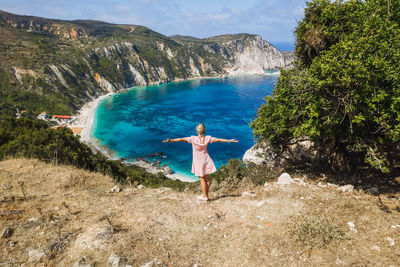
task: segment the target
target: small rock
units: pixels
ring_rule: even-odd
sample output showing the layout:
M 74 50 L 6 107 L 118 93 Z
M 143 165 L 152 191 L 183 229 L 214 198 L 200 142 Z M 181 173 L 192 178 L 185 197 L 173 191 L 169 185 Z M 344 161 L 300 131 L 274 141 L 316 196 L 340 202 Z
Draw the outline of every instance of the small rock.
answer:
M 392 225 L 391 228 L 393 229 L 400 228 L 400 225 Z
M 355 224 L 352 222 L 348 222 L 347 225 L 349 226 L 349 230 L 354 232 L 357 233 L 358 232 L 356 228 L 355 229 Z
M 11 185 L 3 184 L 1 186 L 3 190 L 7 190 L 12 188 L 12 186 Z
M 137 186 L 138 189 L 144 189 L 144 186 L 140 184 L 140 185 Z
M 260 207 L 264 205 L 266 203 L 263 201 L 259 201 L 261 202 L 257 202 L 256 205 L 258 207 Z
M 41 260 L 41 258 L 46 254 L 42 251 L 44 250 L 38 249 L 34 249 L 36 250 L 30 250 L 28 253 L 29 257 L 28 262 L 36 262 Z
M 327 183 L 327 186 L 330 187 L 338 188 L 338 185 L 330 183 Z
M 1 236 L 3 237 L 1 238 L 8 238 L 12 236 L 14 232 L 14 229 L 10 228 L 11 227 L 6 227 L 3 231 Z
M 122 190 L 122 188 L 117 185 L 116 185 L 109 191 L 112 192 L 121 192 Z
M 348 192 L 352 193 L 354 190 L 354 186 L 349 184 L 347 185 L 345 185 L 337 188 L 337 190 L 341 191 L 342 192 Z
M 165 264 L 161 262 L 156 259 L 153 260 L 141 266 L 142 267 L 165 267 L 168 265 L 165 265 Z
M 37 217 L 33 217 L 27 220 L 29 222 L 38 222 L 38 218 Z
M 390 237 L 387 237 L 386 240 L 388 242 L 389 246 L 394 246 L 395 245 L 395 241 Z
M 374 246 L 371 247 L 372 249 L 378 251 L 379 252 L 381 250 L 379 246 L 374 245 Z
M 293 179 L 298 185 L 302 186 L 306 186 L 307 184 L 308 183 L 304 182 L 305 181 L 299 178 L 295 178 Z
M 329 187 L 321 182 L 318 182 L 317 186 L 323 188 Z
M 294 182 L 294 181 L 288 173 L 284 173 L 280 175 L 277 182 L 278 185 L 288 185 Z
M 244 191 L 242 194 L 242 196 L 256 197 L 256 194 L 252 193 L 251 193 Z
M 354 222 L 348 222 L 347 225 L 352 228 L 355 228 L 355 226 Z
M 126 259 L 119 257 L 114 253 L 113 253 L 109 256 L 108 261 L 108 265 L 111 266 L 116 267 L 121 266 L 125 266 L 126 262 Z
M 266 187 L 270 185 L 270 183 L 269 182 L 265 182 L 264 185 L 264 187 Z
M 81 259 L 74 263 L 73 267 L 92 267 L 92 266 L 89 261 L 86 257 L 82 257 Z
M 375 195 L 379 194 L 379 189 L 376 187 L 372 187 L 366 190 L 371 194 Z

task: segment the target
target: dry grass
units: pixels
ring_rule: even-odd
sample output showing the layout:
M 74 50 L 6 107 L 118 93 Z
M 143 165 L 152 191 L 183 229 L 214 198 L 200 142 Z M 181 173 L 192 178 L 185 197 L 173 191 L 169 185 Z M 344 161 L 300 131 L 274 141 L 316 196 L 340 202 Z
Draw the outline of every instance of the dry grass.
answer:
M 340 194 L 333 190 L 322 189 L 313 185 L 305 186 L 294 185 L 283 187 L 272 185 L 265 187 L 255 187 L 251 189 L 254 196 L 241 196 L 241 189 L 236 189 L 235 195 L 212 195 L 213 201 L 201 203 L 196 200 L 196 195 L 190 191 L 186 193 L 177 192 L 167 188 L 153 189 L 139 189 L 135 187 L 125 187 L 121 193 L 109 193 L 114 184 L 111 178 L 99 174 L 86 172 L 67 166 L 54 166 L 34 160 L 12 159 L 0 162 L 0 184 L 12 185 L 11 189 L 1 190 L 0 205 L 0 230 L 8 226 L 15 230 L 11 238 L 0 238 L 0 265 L 17 266 L 28 261 L 28 250 L 40 248 L 46 253 L 41 260 L 43 266 L 70 266 L 84 257 L 93 265 L 104 266 L 112 252 L 124 258 L 128 264 L 139 266 L 156 258 L 169 266 L 265 266 L 329 266 L 336 265 L 377 266 L 400 265 L 400 229 L 392 229 L 392 225 L 400 224 L 400 214 L 396 209 L 399 203 L 397 199 L 380 196 L 381 201 L 375 196 L 360 194 Z M 346 224 L 350 221 L 354 222 L 358 233 L 351 232 Z M 397 244 L 389 246 L 386 240 L 387 236 L 393 238 Z M 23 181 L 26 200 L 19 184 Z M 380 246 L 378 252 L 373 246 Z
M 306 214 L 298 218 L 298 222 L 293 225 L 290 233 L 294 238 L 297 241 L 307 248 L 312 249 L 315 247 L 325 247 L 330 243 L 335 240 L 343 240 L 345 236 L 343 229 L 337 224 L 333 222 L 323 215 L 320 214 L 316 215 L 310 214 Z

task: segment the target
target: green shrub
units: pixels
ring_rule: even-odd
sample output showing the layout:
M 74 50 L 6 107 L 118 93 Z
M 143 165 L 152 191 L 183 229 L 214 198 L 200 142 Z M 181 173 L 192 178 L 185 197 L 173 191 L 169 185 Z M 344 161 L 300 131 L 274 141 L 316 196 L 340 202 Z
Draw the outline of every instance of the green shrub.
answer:
M 173 181 L 167 178 L 163 175 L 154 175 L 149 173 L 144 169 L 138 166 L 132 165 L 124 165 L 118 160 L 110 160 L 100 153 L 94 154 L 89 147 L 79 141 L 78 137 L 74 136 L 71 130 L 67 128 L 63 128 L 51 129 L 46 123 L 42 121 L 25 118 L 0 120 L 0 161 L 8 156 L 19 157 L 36 158 L 47 162 L 70 165 L 87 170 L 101 173 L 112 177 L 117 181 L 123 183 L 139 183 L 151 187 L 169 186 L 181 190 L 188 184 L 180 181 Z
M 256 135 L 262 136 L 277 148 L 285 149 L 293 138 L 307 137 L 311 139 L 321 151 L 319 157 L 325 158 L 335 170 L 355 170 L 354 166 L 363 166 L 367 164 L 371 167 L 383 172 L 393 171 L 400 162 L 399 154 L 400 150 L 400 68 L 400 5 L 394 5 L 382 0 L 360 1 L 356 0 L 342 1 L 315 0 L 308 3 L 305 12 L 305 16 L 296 29 L 296 53 L 298 60 L 295 69 L 283 71 L 272 96 L 266 98 L 266 104 L 262 105 L 258 112 L 258 117 L 251 124 Z

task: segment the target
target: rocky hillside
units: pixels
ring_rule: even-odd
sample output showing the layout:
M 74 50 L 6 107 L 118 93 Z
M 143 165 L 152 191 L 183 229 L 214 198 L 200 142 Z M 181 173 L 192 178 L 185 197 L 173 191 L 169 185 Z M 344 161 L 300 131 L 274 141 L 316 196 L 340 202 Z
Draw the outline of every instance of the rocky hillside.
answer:
M 69 167 L 45 164 L 36 160 L 11 159 L 0 162 L 1 195 L 0 200 L 0 265 L 7 266 L 211 266 L 398 266 L 400 262 L 400 216 L 397 195 L 387 195 L 373 196 L 347 186 L 340 187 L 321 181 L 317 184 L 304 177 L 284 175 L 258 187 L 245 184 L 224 194 L 213 189 L 215 181 L 211 185 L 212 192 L 210 202 L 199 202 L 191 189 L 179 193 L 168 188 L 151 189 L 140 186 L 116 186 L 110 177 Z
M 6 100 L 1 109 L 18 107 L 36 111 L 46 108 L 48 112 L 57 111 L 71 111 L 80 107 L 84 102 L 102 94 L 137 85 L 156 84 L 176 80 L 209 76 L 215 77 L 230 74 L 259 74 L 268 69 L 280 68 L 290 65 L 292 58 L 283 54 L 259 36 L 244 34 L 219 36 L 206 39 L 199 39 L 192 37 L 167 37 L 142 26 L 132 25 L 119 25 L 96 21 L 66 21 L 16 15 L 0 11 L 0 88 L 1 95 Z

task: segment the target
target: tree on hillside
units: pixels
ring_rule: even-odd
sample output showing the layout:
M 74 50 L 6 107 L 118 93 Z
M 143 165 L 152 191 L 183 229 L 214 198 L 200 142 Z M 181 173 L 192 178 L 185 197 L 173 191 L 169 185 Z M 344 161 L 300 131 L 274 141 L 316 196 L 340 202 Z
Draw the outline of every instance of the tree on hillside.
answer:
M 272 97 L 266 97 L 266 103 L 260 107 L 257 118 L 252 123 L 255 134 L 266 139 L 276 148 L 285 149 L 293 138 L 310 138 L 320 150 L 320 156 L 328 161 L 332 167 L 344 170 L 350 168 L 350 164 L 356 163 L 360 166 L 366 164 L 383 172 L 388 172 L 399 166 L 400 138 L 400 3 L 396 0 L 371 0 L 363 1 L 357 0 L 343 1 L 315 0 L 307 3 L 304 20 L 300 21 L 295 31 L 297 63 L 295 69 L 283 71 Z

